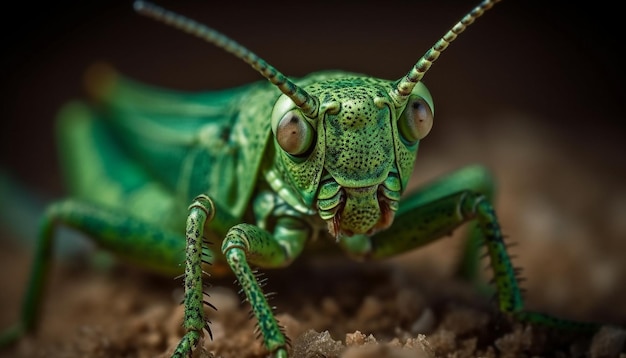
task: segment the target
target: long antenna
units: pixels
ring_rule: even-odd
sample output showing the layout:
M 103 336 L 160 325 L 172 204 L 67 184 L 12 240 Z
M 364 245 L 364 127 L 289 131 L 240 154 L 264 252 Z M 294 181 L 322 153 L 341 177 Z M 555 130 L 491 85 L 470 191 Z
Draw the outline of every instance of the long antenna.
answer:
M 463 31 L 486 11 L 493 7 L 493 5 L 502 0 L 485 0 L 467 14 L 457 23 L 423 55 L 408 73 L 396 83 L 395 88 L 389 93 L 398 106 L 402 106 L 407 100 L 415 86 L 424 76 L 433 63 L 439 56 L 459 34 Z
M 217 46 L 234 55 L 248 64 L 256 70 L 278 88 L 286 95 L 302 110 L 304 114 L 311 118 L 316 117 L 319 107 L 317 99 L 291 81 L 284 75 L 258 56 L 238 43 L 212 28 L 148 2 L 142 1 L 135 1 L 134 8 L 139 14 L 146 16 L 193 35 Z

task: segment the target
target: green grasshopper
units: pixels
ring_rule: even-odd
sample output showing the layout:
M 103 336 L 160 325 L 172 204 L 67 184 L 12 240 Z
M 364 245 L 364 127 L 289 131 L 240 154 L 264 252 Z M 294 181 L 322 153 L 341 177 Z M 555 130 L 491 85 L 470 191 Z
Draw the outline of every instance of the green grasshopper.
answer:
M 428 134 L 433 124 L 433 99 L 421 80 L 431 65 L 456 37 L 499 0 L 485 0 L 467 14 L 424 54 L 403 78 L 390 81 L 347 72 L 318 72 L 296 80 L 289 79 L 258 56 L 217 31 L 146 2 L 135 2 L 136 11 L 199 37 L 227 51 L 256 69 L 267 81 L 227 90 L 192 94 L 158 89 L 131 81 L 102 66 L 90 71 L 90 90 L 100 103 L 97 107 L 73 102 L 60 112 L 60 147 L 73 197 L 49 206 L 44 216 L 19 323 L 5 332 L 1 339 L 5 344 L 34 329 L 57 225 L 69 226 L 93 238 L 100 246 L 148 268 L 167 273 L 184 273 L 185 333 L 172 356 L 190 356 L 206 331 L 213 336 L 204 309 L 208 303 L 204 289 L 205 270 L 227 267 L 234 273 L 256 318 L 266 349 L 275 357 L 287 357 L 289 344 L 250 265 L 266 268 L 284 267 L 296 260 L 310 241 L 332 240 L 350 256 L 363 259 L 381 259 L 412 250 L 444 236 L 465 223 L 471 223 L 469 242 L 482 242 L 486 248 L 494 274 L 499 310 L 516 320 L 561 329 L 596 330 L 598 325 L 565 320 L 525 310 L 516 274 L 507 251 L 493 205 L 493 181 L 487 170 L 478 166 L 466 167 L 403 197 L 412 172 L 420 140 Z M 208 242 L 221 243 L 220 250 L 209 249 Z

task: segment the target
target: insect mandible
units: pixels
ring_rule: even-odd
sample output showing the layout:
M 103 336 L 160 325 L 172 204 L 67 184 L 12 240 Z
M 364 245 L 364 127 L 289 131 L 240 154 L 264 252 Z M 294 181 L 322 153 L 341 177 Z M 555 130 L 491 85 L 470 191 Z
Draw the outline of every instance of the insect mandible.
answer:
M 401 79 L 389 81 L 345 72 L 318 72 L 297 80 L 289 79 L 254 54 L 216 31 L 144 1 L 135 3 L 136 10 L 209 41 L 248 63 L 269 81 L 225 91 L 186 97 L 148 89 L 104 68 L 94 72 L 92 92 L 107 108 L 103 112 L 79 103 L 66 107 L 62 115 L 60 144 L 74 197 L 50 206 L 44 219 L 21 320 L 6 336 L 17 337 L 36 326 L 37 308 L 56 225 L 68 225 L 90 236 L 103 247 L 155 270 L 177 272 L 184 261 L 185 287 L 185 333 L 173 356 L 187 356 L 197 345 L 205 330 L 212 334 L 204 313 L 203 263 L 228 266 L 236 276 L 257 319 L 266 348 L 276 357 L 287 357 L 286 339 L 249 264 L 263 268 L 287 266 L 300 255 L 307 241 L 330 239 L 352 256 L 377 260 L 424 246 L 469 221 L 480 229 L 471 231 L 485 242 L 494 272 L 499 308 L 517 320 L 562 328 L 595 329 L 595 325 L 580 324 L 525 310 L 515 273 L 507 253 L 492 203 L 489 173 L 479 167 L 468 167 L 441 179 L 411 195 L 401 199 L 413 169 L 419 143 L 431 129 L 434 111 L 433 100 L 421 80 L 434 61 L 468 25 L 499 1 L 483 1 L 448 32 Z M 205 240 L 221 243 L 221 250 L 208 250 Z

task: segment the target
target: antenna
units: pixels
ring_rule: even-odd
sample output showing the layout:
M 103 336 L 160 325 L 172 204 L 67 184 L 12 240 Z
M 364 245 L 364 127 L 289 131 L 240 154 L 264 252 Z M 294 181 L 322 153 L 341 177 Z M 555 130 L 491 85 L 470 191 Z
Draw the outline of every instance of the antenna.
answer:
M 389 93 L 399 107 L 403 105 L 407 100 L 416 84 L 422 79 L 433 63 L 439 56 L 449 45 L 461 33 L 478 18 L 484 14 L 484 12 L 492 8 L 494 4 L 502 0 L 485 0 L 473 9 L 458 22 L 421 57 L 409 72 L 396 83 L 395 88 Z
M 143 1 L 135 1 L 134 8 L 139 14 L 146 16 L 193 35 L 229 52 L 250 65 L 279 89 L 283 93 L 291 99 L 303 112 L 308 117 L 313 118 L 317 116 L 319 105 L 317 99 L 291 81 L 284 75 L 264 60 L 243 46 L 218 31 L 189 18 L 170 11 L 151 3 Z

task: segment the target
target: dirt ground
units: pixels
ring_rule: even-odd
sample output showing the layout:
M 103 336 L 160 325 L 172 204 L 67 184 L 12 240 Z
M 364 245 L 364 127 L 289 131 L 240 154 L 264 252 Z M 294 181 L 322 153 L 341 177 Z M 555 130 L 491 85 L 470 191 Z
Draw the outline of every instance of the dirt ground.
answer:
M 272 302 L 290 340 L 293 357 L 595 357 L 626 357 L 625 332 L 608 324 L 626 324 L 626 167 L 624 137 L 625 89 L 624 57 L 615 47 L 623 40 L 622 13 L 610 5 L 578 7 L 567 3 L 530 0 L 501 2 L 450 47 L 424 79 L 438 106 L 433 132 L 421 143 L 412 187 L 464 165 L 482 163 L 492 170 L 498 184 L 496 207 L 505 234 L 518 245 L 511 248 L 515 265 L 523 268 L 527 307 L 562 317 L 608 323 L 596 336 L 575 336 L 528 327 L 502 318 L 487 293 L 453 275 L 463 239 L 462 230 L 429 246 L 384 262 L 356 263 L 342 257 L 302 259 L 286 270 L 267 271 L 268 291 L 278 292 Z M 10 13 L 30 32 L 10 22 L 0 23 L 4 55 L 0 58 L 1 168 L 13 169 L 24 185 L 61 198 L 63 188 L 54 151 L 54 115 L 70 99 L 85 97 L 81 80 L 84 70 L 95 61 L 107 61 L 133 78 L 170 88 L 201 90 L 232 87 L 260 79 L 259 75 L 220 50 L 134 14 L 128 2 L 75 2 L 68 6 L 42 2 L 34 12 L 31 1 Z M 285 31 L 285 22 L 275 20 L 275 9 L 300 14 L 297 9 L 264 3 L 242 10 L 240 2 L 223 2 L 218 12 L 211 2 L 166 2 L 162 5 L 198 18 L 242 42 L 289 76 L 299 76 L 321 69 L 336 68 L 366 73 L 383 78 L 397 78 L 475 2 L 469 1 L 384 2 L 391 9 L 406 9 L 401 16 L 383 16 L 379 2 L 337 3 L 325 15 L 329 25 L 311 27 L 307 22 Z M 100 254 L 76 260 L 55 260 L 37 332 L 0 351 L 0 357 L 166 357 L 182 336 L 181 282 L 110 261 Z M 264 357 L 268 355 L 255 337 L 254 326 L 231 278 L 213 278 L 211 300 L 219 311 L 209 310 L 214 340 L 204 340 L 205 357 Z M 0 330 L 16 321 L 30 263 L 30 250 L 12 234 L 3 233 L 0 240 Z M 486 281 L 491 277 L 488 266 L 484 271 Z
M 427 247 L 389 261 L 366 263 L 352 262 L 342 257 L 306 259 L 285 270 L 268 271 L 268 290 L 279 293 L 273 301 L 277 315 L 291 341 L 291 353 L 296 357 L 608 357 L 624 356 L 626 331 L 607 326 L 595 336 L 579 336 L 547 331 L 508 321 L 498 314 L 494 304 L 473 285 L 455 278 L 453 272 L 463 238 L 460 232 Z M 505 232 L 519 244 L 511 249 L 516 265 L 523 267 L 529 308 L 570 318 L 620 324 L 626 322 L 624 248 L 624 182 L 605 180 L 604 184 L 612 189 L 579 196 L 575 206 L 567 206 L 567 190 L 562 183 L 546 181 L 544 186 L 535 186 L 528 177 L 515 174 L 541 171 L 551 176 L 549 168 L 558 162 L 560 173 L 576 182 L 568 185 L 586 188 L 593 186 L 597 176 L 588 174 L 556 147 L 542 156 L 537 154 L 553 144 L 548 136 L 536 136 L 537 130 L 515 116 L 493 127 L 482 150 L 486 161 L 501 161 L 495 173 L 502 183 L 497 203 Z M 124 264 L 98 269 L 86 262 L 66 262 L 55 266 L 44 305 L 39 332 L 21 339 L 14 347 L 0 351 L 2 357 L 147 357 L 168 356 L 182 334 L 181 282 L 159 277 Z M 214 339 L 204 341 L 205 355 L 218 357 L 265 357 L 267 353 L 254 335 L 254 321 L 248 319 L 248 307 L 242 303 L 231 277 L 212 280 L 211 301 L 219 311 L 209 310 Z M 29 264 L 29 255 L 6 242 L 0 253 L 3 271 L 0 322 L 4 328 L 17 317 L 17 309 Z M 425 179 L 440 174 L 435 160 L 426 155 L 416 169 Z M 604 215 L 587 215 L 596 202 L 613 199 Z M 531 136 L 534 142 L 533 149 L 523 149 Z M 508 138 L 504 147 L 498 138 Z M 437 155 L 445 160 L 445 150 Z M 516 156 L 514 161 L 500 160 Z

